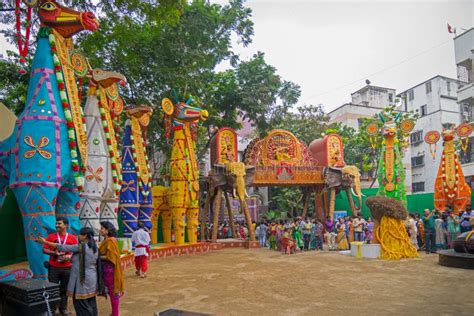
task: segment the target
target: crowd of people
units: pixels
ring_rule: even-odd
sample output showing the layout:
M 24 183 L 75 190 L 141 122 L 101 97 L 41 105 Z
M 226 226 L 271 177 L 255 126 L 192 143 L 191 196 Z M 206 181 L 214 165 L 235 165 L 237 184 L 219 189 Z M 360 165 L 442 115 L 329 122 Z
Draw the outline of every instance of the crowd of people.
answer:
M 329 216 L 323 223 L 318 220 L 303 218 L 297 218 L 293 220 L 263 221 L 257 224 L 253 223 L 256 237 L 262 247 L 277 250 L 283 250 L 282 244 L 286 247 L 288 241 L 297 250 L 323 250 L 323 244 L 327 245 L 327 250 L 348 250 L 353 241 L 371 243 L 374 237 L 374 224 L 370 217 L 365 220 L 360 213 L 355 216 L 345 216 L 332 220 Z M 453 248 L 453 242 L 460 233 L 473 229 L 474 211 L 469 210 L 457 215 L 449 209 L 444 212 L 426 209 L 422 216 L 411 212 L 405 223 L 407 233 L 414 247 L 418 250 L 423 250 L 427 253 L 435 253 L 439 249 Z M 219 238 L 229 238 L 233 236 L 230 226 L 225 222 L 219 226 Z M 236 223 L 237 237 L 244 239 L 248 237 L 248 228 L 244 222 Z
M 244 239 L 248 238 L 249 234 L 249 231 L 248 226 L 245 221 L 237 221 L 234 223 L 235 229 L 235 238 L 239 238 Z M 226 221 L 225 221 L 218 226 L 218 239 L 234 238 L 233 237 L 234 235 L 232 229 L 231 224 Z M 212 227 L 213 229 L 212 223 L 208 225 L 208 236 L 212 236 Z M 252 225 L 255 232 L 255 223 L 252 223 Z
M 406 222 L 406 228 L 412 244 L 419 250 L 425 250 L 426 254 L 433 253 L 441 249 L 453 248 L 453 242 L 461 233 L 469 231 L 473 229 L 474 211 L 470 210 L 466 210 L 457 215 L 452 210 L 447 209 L 443 212 L 433 210 L 425 209 L 422 216 L 411 212 Z
M 302 218 L 297 218 L 293 220 L 267 221 L 260 222 L 256 228 L 255 234 L 260 243 L 260 247 L 268 247 L 275 250 L 283 250 L 281 245 L 286 245 L 288 239 L 290 244 L 294 244 L 296 250 L 323 250 L 323 244 L 327 244 L 329 250 L 348 250 L 352 241 L 365 241 L 370 243 L 372 239 L 372 234 L 373 224 L 369 218 L 366 222 L 359 213 L 357 216 L 349 216 L 341 217 L 334 221 L 328 216 L 324 223 L 316 219 Z

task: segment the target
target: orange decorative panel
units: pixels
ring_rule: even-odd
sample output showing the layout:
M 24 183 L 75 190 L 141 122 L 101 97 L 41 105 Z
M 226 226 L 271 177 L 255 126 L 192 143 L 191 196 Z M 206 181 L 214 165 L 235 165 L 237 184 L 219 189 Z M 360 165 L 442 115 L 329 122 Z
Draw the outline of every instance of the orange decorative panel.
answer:
M 217 163 L 221 164 L 225 164 L 232 161 L 238 161 L 238 146 L 237 135 L 234 129 L 227 127 L 225 127 L 218 130 L 211 142 L 211 166 Z

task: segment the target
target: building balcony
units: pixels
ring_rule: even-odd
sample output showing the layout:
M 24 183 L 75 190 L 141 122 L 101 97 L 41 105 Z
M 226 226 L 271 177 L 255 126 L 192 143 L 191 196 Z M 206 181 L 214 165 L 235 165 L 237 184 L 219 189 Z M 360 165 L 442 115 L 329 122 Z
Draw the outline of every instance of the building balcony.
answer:
M 474 98 L 474 83 L 472 82 L 470 83 L 465 85 L 458 89 L 457 93 L 457 97 L 458 103 L 467 102 Z
M 474 174 L 474 161 L 471 162 L 462 164 L 462 168 L 463 170 L 464 176 L 473 176 Z

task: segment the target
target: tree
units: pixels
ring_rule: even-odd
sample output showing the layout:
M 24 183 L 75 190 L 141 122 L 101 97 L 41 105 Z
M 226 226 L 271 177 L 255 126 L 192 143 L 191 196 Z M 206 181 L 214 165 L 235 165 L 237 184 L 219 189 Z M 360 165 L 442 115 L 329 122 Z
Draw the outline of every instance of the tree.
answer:
M 127 77 L 128 84 L 121 92 L 126 104 L 148 104 L 153 106 L 154 112 L 148 129 L 148 142 L 151 155 L 158 153 L 165 156 L 161 161 L 168 161 L 171 144 L 164 138 L 163 115 L 160 104 L 164 96 L 174 99 L 173 90 L 184 100 L 191 94 L 197 104 L 209 111 L 209 119 L 199 127 L 197 148 L 199 159 L 203 157 L 215 127 L 229 126 L 240 129 L 239 117 L 250 119 L 260 134 L 267 133 L 297 101 L 300 95 L 299 86 L 280 77 L 275 68 L 265 62 L 264 53 L 260 52 L 248 60 L 241 61 L 232 46 L 232 39 L 236 38 L 244 46 L 252 42 L 253 28 L 251 10 L 244 5 L 245 0 L 231 0 L 225 5 L 215 4 L 202 0 L 189 2 L 184 0 L 132 1 L 111 1 L 107 0 L 91 1 L 82 0 L 75 2 L 65 0 L 65 4 L 71 4 L 77 9 L 99 12 L 100 29 L 93 33 L 80 33 L 75 40 L 75 49 L 81 51 L 89 60 L 92 67 L 118 71 Z M 14 13 L 3 16 L 1 20 L 11 26 L 5 33 L 14 41 Z M 229 70 L 217 72 L 216 67 L 223 62 L 229 63 Z M 39 26 L 36 18 L 33 24 L 34 29 Z M 165 173 L 167 168 L 157 167 Z
M 24 109 L 27 92 L 28 76 L 18 74 L 19 68 L 17 64 L 8 59 L 0 59 L 0 102 L 4 103 L 6 107 L 13 111 L 18 116 Z

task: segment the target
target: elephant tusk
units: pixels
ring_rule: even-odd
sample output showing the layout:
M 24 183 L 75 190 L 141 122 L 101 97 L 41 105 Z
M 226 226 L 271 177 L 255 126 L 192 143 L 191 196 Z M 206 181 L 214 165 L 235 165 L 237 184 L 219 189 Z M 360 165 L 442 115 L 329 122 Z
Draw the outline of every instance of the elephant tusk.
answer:
M 245 192 L 245 198 L 249 198 L 250 197 L 247 192 L 247 190 L 243 191 Z
M 236 190 L 234 187 L 232 194 L 233 194 L 233 198 L 236 198 L 237 194 L 236 196 Z
M 355 196 L 357 197 L 360 196 L 355 193 L 353 188 L 351 188 L 351 193 Z M 366 195 L 364 195 L 361 191 L 361 194 L 359 194 L 363 197 L 366 197 Z

